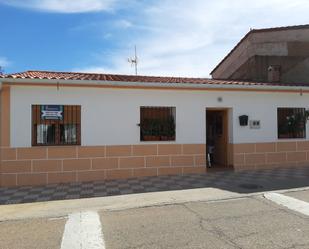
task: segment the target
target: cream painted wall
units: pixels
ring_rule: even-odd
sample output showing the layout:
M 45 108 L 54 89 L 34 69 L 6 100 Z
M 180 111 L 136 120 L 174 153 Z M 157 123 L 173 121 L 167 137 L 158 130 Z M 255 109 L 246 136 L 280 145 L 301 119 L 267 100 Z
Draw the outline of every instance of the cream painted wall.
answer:
M 11 147 L 31 147 L 31 104 L 49 104 L 82 105 L 82 128 L 81 135 L 82 145 L 105 145 L 146 144 L 139 141 L 139 106 L 176 106 L 176 143 L 205 143 L 206 138 L 205 117 L 205 111 L 207 107 L 224 107 L 231 108 L 229 115 L 230 125 L 230 142 L 235 143 L 266 142 L 278 141 L 277 136 L 277 107 L 302 107 L 309 108 L 309 99 L 307 94 L 301 95 L 294 93 L 290 94 L 284 93 L 264 93 L 242 92 L 205 91 L 163 90 L 150 90 L 87 88 L 62 88 L 58 91 L 55 87 L 31 87 L 13 86 L 11 92 Z M 261 129 L 257 130 L 239 126 L 238 115 L 248 114 L 250 119 L 261 120 Z M 218 97 L 222 97 L 224 101 L 218 102 Z M 307 135 L 309 130 L 307 126 Z

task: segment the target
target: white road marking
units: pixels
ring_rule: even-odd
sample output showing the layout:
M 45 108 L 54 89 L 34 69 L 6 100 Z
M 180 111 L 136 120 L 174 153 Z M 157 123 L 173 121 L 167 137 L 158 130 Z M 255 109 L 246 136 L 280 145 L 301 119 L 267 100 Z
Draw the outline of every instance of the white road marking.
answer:
M 70 214 L 67 222 L 65 228 L 62 240 L 61 249 L 105 249 L 105 245 L 101 225 L 100 218 L 97 212 L 90 211 L 86 212 L 81 212 Z
M 291 197 L 276 193 L 265 193 L 264 196 L 265 198 L 274 202 L 287 208 L 303 214 L 309 216 L 309 203 L 304 201 L 299 200 Z

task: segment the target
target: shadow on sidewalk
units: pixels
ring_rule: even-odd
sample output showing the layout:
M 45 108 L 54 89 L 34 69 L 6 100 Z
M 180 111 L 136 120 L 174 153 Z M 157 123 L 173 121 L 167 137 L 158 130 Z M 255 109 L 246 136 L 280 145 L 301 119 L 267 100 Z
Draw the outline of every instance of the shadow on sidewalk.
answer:
M 111 196 L 138 193 L 178 190 L 204 188 L 210 187 L 238 193 L 251 193 L 303 187 L 309 187 L 309 165 L 308 167 L 288 168 L 266 170 L 244 171 L 240 172 L 228 171 L 209 172 L 204 174 L 187 175 L 179 176 L 164 176 L 126 179 L 95 182 L 46 185 L 48 186 L 30 187 L 0 188 L 0 204 L 13 204 L 44 201 L 85 198 Z

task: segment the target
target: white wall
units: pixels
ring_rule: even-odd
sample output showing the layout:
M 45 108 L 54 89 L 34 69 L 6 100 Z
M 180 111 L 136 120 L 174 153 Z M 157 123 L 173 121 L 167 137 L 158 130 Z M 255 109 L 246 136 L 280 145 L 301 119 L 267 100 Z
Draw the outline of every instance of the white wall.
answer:
M 205 108 L 210 107 L 223 107 L 232 108 L 229 117 L 233 122 L 230 128 L 230 142 L 237 143 L 277 141 L 277 107 L 302 107 L 309 108 L 309 100 L 308 95 L 281 93 L 267 93 L 208 91 L 160 90 L 136 90 L 92 88 L 61 88 L 58 92 L 56 87 L 29 87 L 13 86 L 11 92 L 11 147 L 31 147 L 31 104 L 49 104 L 82 105 L 82 127 L 81 134 L 82 145 L 100 145 L 135 144 L 146 143 L 139 141 L 139 106 L 176 106 L 176 143 L 205 143 Z M 239 126 L 238 116 L 244 114 L 249 115 L 249 119 L 261 120 L 261 129 L 257 130 Z M 224 101 L 218 102 L 218 97 L 222 97 Z M 307 126 L 307 135 L 309 130 Z

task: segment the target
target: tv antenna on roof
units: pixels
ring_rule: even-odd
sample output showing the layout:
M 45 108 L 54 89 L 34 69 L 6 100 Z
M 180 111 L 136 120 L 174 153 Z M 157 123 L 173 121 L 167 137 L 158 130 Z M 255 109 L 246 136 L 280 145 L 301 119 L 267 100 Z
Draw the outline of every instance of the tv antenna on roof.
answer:
M 128 58 L 128 62 L 132 64 L 130 65 L 133 66 L 134 64 L 135 68 L 135 72 L 136 76 L 138 74 L 137 70 L 138 62 L 137 52 L 136 45 L 135 46 L 135 56 L 132 58 Z

